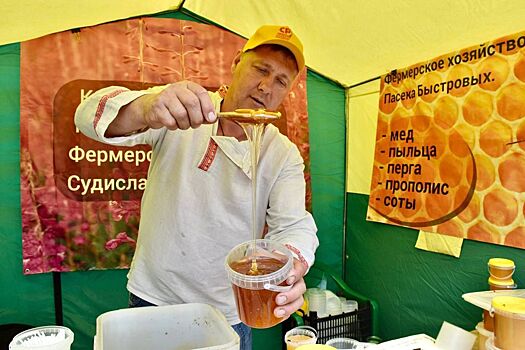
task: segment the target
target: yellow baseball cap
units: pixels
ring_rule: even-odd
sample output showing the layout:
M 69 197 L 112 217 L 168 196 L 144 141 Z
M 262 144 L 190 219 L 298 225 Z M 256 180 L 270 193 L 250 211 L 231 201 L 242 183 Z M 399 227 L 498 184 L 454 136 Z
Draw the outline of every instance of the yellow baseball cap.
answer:
M 299 73 L 304 68 L 305 64 L 303 53 L 303 45 L 299 39 L 288 26 L 270 25 L 263 25 L 249 38 L 242 51 L 243 52 L 253 49 L 261 45 L 268 44 L 276 44 L 285 47 L 291 51 L 295 58 L 297 63 Z

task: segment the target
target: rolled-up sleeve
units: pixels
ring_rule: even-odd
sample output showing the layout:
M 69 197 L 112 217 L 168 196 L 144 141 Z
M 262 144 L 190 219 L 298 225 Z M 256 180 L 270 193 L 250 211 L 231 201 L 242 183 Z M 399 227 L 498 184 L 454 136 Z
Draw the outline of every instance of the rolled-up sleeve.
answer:
M 148 90 L 136 91 L 132 91 L 126 88 L 117 86 L 112 86 L 98 90 L 82 102 L 77 108 L 75 115 L 75 124 L 80 131 L 88 137 L 104 143 L 115 145 L 132 146 L 138 144 L 148 143 L 148 133 L 140 133 L 132 135 L 120 137 L 113 137 L 109 138 L 104 136 L 109 126 L 117 116 L 120 109 L 133 101 L 143 95 L 159 91 L 165 87 L 160 86 L 152 88 Z

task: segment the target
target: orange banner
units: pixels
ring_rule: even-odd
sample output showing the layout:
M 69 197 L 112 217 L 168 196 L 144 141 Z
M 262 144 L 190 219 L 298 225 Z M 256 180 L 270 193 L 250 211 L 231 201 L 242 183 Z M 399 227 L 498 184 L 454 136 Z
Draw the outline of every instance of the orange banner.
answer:
M 23 257 L 24 274 L 32 274 L 53 271 L 69 271 L 128 267 L 134 252 L 139 226 L 140 200 L 147 181 L 147 171 L 151 157 L 150 148 L 143 146 L 129 148 L 110 146 L 93 141 L 77 131 L 73 120 L 75 110 L 81 101 L 100 88 L 115 85 L 138 89 L 185 80 L 195 81 L 212 92 L 231 80 L 231 62 L 246 40 L 232 33 L 210 25 L 168 18 L 138 18 L 54 34 L 22 43 L 20 68 L 21 192 Z M 309 154 L 306 100 L 306 69 L 280 109 L 284 117 L 275 125 L 296 144 L 305 160 L 307 185 L 309 185 Z M 307 200 L 311 199 L 309 190 Z
M 427 231 L 503 245 L 525 248 L 525 31 L 458 51 L 382 76 L 374 164 L 367 220 L 421 229 Z

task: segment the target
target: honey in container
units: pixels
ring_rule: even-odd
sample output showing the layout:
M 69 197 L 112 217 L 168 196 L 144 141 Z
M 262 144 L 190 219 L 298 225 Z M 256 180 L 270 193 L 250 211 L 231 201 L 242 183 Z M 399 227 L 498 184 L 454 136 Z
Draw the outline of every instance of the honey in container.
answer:
M 509 259 L 499 258 L 491 258 L 488 263 L 488 267 L 490 275 L 493 279 L 509 281 L 512 277 L 515 269 L 515 265 L 513 261 Z
M 316 344 L 317 340 L 318 333 L 316 329 L 310 326 L 298 326 L 286 332 L 284 339 L 288 350 L 293 350 L 298 349 L 302 346 L 310 344 Z
M 275 241 L 264 239 L 260 239 L 253 241 L 247 241 L 233 248 L 227 256 L 225 265 L 232 287 L 240 320 L 247 325 L 253 328 L 269 328 L 281 322 L 282 318 L 275 317 L 273 311 L 277 305 L 275 299 L 280 285 L 284 286 L 293 263 L 293 257 L 290 251 L 283 245 Z M 256 261 L 256 269 L 253 268 L 253 261 Z
M 502 296 L 492 298 L 492 307 L 494 314 L 494 345 L 498 348 L 508 350 L 521 350 L 525 349 L 525 298 L 511 297 Z

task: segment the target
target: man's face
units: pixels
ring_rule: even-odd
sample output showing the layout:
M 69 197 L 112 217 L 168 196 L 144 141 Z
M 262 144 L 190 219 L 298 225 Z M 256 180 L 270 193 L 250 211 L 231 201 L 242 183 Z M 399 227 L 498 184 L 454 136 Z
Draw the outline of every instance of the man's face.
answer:
M 235 109 L 245 108 L 250 109 L 265 109 L 271 111 L 275 111 L 279 106 L 287 95 L 297 74 L 297 70 L 295 60 L 291 57 L 280 51 L 273 50 L 268 46 L 261 46 L 241 54 L 240 61 L 234 62 L 233 79 L 228 92 L 231 97 L 231 106 Z

